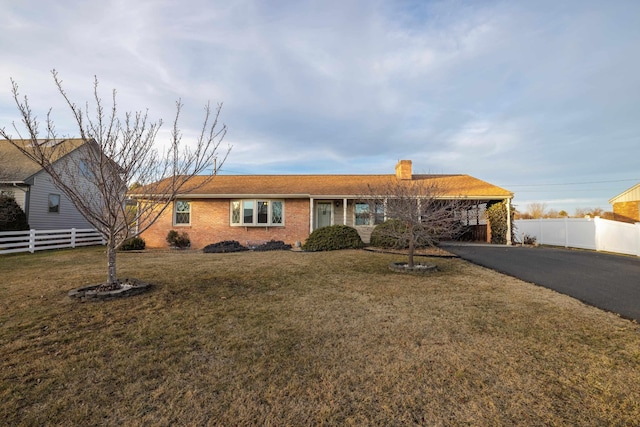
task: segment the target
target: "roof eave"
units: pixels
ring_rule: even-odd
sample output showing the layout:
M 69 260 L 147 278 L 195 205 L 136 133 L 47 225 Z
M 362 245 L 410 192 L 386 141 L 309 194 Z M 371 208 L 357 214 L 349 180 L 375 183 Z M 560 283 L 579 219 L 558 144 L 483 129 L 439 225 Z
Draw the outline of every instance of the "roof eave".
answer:
M 0 185 L 24 185 L 28 186 L 29 185 L 27 182 L 23 181 L 0 181 Z
M 301 194 L 297 193 L 293 194 L 261 193 L 239 193 L 209 194 L 179 194 L 174 197 L 181 199 L 229 199 L 252 198 L 283 199 L 360 199 L 364 197 L 363 195 L 347 194 L 349 195 L 331 194 Z M 512 194 L 508 195 L 483 195 L 479 196 L 471 195 L 467 196 L 453 195 L 449 195 L 438 197 L 444 199 L 475 200 L 501 200 L 507 198 L 511 199 L 515 196 Z M 135 194 L 129 194 L 130 197 L 137 198 L 154 197 L 152 198 L 163 197 L 167 197 L 167 195 L 161 194 Z
M 617 199 L 621 198 L 627 194 L 633 191 L 637 188 L 640 187 L 640 184 L 637 184 L 615 196 L 610 199 L 609 199 L 608 203 L 612 205 Z

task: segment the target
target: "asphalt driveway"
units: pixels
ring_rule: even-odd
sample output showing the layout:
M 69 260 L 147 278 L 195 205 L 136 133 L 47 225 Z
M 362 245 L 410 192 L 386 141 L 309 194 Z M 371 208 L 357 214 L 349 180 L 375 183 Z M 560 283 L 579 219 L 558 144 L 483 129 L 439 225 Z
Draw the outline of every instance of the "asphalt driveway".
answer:
M 571 249 L 542 247 L 528 247 L 476 244 L 452 244 L 441 245 L 447 250 L 469 261 L 514 277 L 552 289 L 580 300 L 586 303 L 640 322 L 640 257 L 634 257 Z

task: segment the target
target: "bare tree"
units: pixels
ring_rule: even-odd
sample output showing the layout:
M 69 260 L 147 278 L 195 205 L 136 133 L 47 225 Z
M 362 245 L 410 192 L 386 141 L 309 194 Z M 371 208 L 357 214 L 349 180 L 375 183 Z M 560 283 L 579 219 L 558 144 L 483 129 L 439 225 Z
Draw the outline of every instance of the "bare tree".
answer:
M 176 113 L 172 128 L 169 147 L 160 151 L 156 145 L 156 139 L 163 120 L 151 121 L 145 111 L 118 113 L 116 99 L 116 91 L 112 90 L 112 100 L 106 107 L 98 92 L 98 78 L 94 78 L 93 107 L 87 102 L 84 109 L 70 100 L 55 69 L 52 75 L 59 94 L 63 97 L 77 126 L 82 144 L 78 147 L 60 143 L 50 109 L 45 120 L 46 130 L 42 136 L 36 115 L 32 112 L 26 96 L 21 100 L 16 82 L 12 79 L 12 94 L 22 120 L 22 131 L 14 121 L 13 128 L 19 137 L 15 138 L 4 128 L 0 129 L 0 135 L 17 147 L 22 153 L 40 165 L 51 177 L 53 183 L 72 201 L 75 206 L 100 233 L 106 242 L 108 262 L 107 284 L 110 289 L 119 287 L 116 271 L 116 250 L 127 240 L 141 233 L 153 224 L 179 193 L 191 191 L 213 178 L 226 159 L 230 148 L 220 153 L 220 145 L 227 131 L 226 125 L 217 125 L 222 105 L 212 110 L 208 103 L 205 108 L 203 124 L 197 140 L 191 145 L 183 143 L 178 121 L 182 106 L 180 101 L 176 101 Z M 145 186 L 145 202 L 132 209 L 127 199 L 127 186 L 134 183 Z M 195 176 L 211 171 L 206 180 L 189 180 Z M 144 226 L 136 229 L 131 226 L 137 221 Z
M 550 209 L 545 213 L 544 217 L 547 218 L 556 218 L 560 217 L 560 216 L 559 212 L 555 209 Z
M 528 213 L 532 216 L 531 217 L 535 219 L 543 218 L 547 209 L 547 207 L 546 203 L 542 202 L 536 202 L 532 203 L 527 204 Z
M 532 219 L 532 218 L 531 214 L 527 211 L 521 212 L 520 210 L 513 208 L 515 209 L 514 214 L 514 219 Z
M 362 200 L 369 204 L 371 212 L 379 212 L 383 206 L 385 219 L 395 220 L 390 225 L 379 229 L 385 236 L 397 242 L 399 246 L 408 248 L 408 267 L 413 269 L 415 249 L 421 247 L 434 247 L 438 242 L 459 236 L 464 231 L 464 226 L 461 220 L 461 212 L 468 207 L 463 200 L 447 198 L 436 182 L 425 179 L 399 180 L 392 178 L 388 183 L 381 186 L 369 187 L 367 194 L 361 196 Z
M 605 219 L 615 220 L 615 216 L 613 212 L 607 211 L 599 207 L 594 208 L 575 208 L 575 217 L 580 218 L 587 217 L 599 217 Z

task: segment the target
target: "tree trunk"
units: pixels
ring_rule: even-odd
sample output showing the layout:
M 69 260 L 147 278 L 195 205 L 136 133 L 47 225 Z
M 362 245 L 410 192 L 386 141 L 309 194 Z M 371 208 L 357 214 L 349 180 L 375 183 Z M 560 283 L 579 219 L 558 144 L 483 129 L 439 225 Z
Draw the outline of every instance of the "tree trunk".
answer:
M 115 243 L 113 239 L 109 239 L 107 243 L 108 267 L 108 285 L 115 285 L 117 281 L 116 266 L 116 252 Z

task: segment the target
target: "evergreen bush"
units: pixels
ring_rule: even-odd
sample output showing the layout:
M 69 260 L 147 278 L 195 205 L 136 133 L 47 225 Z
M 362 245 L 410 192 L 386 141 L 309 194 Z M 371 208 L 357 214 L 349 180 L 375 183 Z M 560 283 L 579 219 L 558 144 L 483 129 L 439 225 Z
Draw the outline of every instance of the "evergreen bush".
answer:
M 486 216 L 489 221 L 491 229 L 491 243 L 496 244 L 507 244 L 507 234 L 508 228 L 506 211 L 507 213 L 507 206 L 505 202 L 497 202 L 488 206 L 486 212 Z M 514 241 L 515 234 L 514 211 L 512 208 L 510 215 L 511 227 L 511 241 Z
M 282 241 L 271 240 L 271 241 L 265 243 L 254 248 L 252 249 L 255 251 L 263 251 L 284 250 L 289 250 L 293 247 L 289 244 L 286 244 Z
M 370 240 L 370 245 L 375 247 L 397 249 L 404 249 L 408 248 L 408 241 L 402 237 L 407 233 L 407 225 L 398 220 L 390 219 L 376 226 L 372 232 Z
M 180 249 L 188 248 L 191 244 L 189 236 L 186 232 L 179 233 L 175 230 L 170 230 L 167 235 L 166 240 L 170 246 Z
M 124 242 L 120 248 L 120 250 L 125 251 L 140 250 L 144 250 L 146 246 L 146 244 L 145 240 L 140 237 L 134 237 Z
M 223 241 L 207 245 L 203 249 L 203 253 L 227 253 L 245 251 L 249 250 L 248 248 L 242 245 L 238 241 L 232 240 L 227 241 Z
M 334 225 L 317 229 L 312 232 L 302 247 L 306 251 L 326 251 L 344 249 L 356 249 L 363 248 L 364 244 L 355 228 L 344 225 Z
M 22 209 L 18 204 L 13 196 L 6 194 L 0 194 L 0 231 L 21 231 L 30 229 L 25 212 Z

